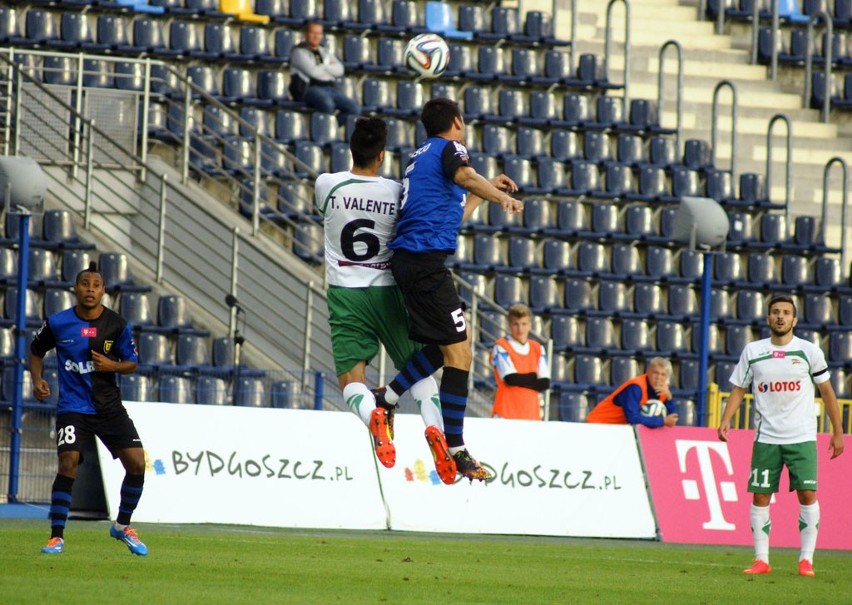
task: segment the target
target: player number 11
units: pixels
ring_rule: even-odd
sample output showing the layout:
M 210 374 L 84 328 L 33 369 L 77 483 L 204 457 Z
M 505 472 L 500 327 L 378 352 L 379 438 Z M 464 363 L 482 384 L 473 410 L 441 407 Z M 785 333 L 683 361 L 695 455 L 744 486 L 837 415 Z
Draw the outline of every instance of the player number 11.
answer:
M 759 487 L 766 488 L 770 487 L 769 478 L 770 469 L 765 469 L 759 473 L 758 469 L 752 467 L 751 472 L 751 485 L 755 487 Z M 758 476 L 759 474 L 763 476 L 763 482 L 761 483 L 758 482 Z

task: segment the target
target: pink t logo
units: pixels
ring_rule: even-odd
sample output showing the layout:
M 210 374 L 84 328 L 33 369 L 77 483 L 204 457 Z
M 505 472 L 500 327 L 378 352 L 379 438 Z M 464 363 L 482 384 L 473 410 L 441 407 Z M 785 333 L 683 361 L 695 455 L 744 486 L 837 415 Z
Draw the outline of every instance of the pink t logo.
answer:
M 714 474 L 711 453 L 712 451 L 721 458 L 729 477 L 733 475 L 733 469 L 728 449 L 727 444 L 720 442 L 689 440 L 676 440 L 676 446 L 680 471 L 685 474 L 687 470 L 687 458 L 690 451 L 695 450 L 700 473 L 702 486 L 706 495 L 710 516 L 709 520 L 703 523 L 703 529 L 732 531 L 736 529 L 735 525 L 724 518 L 721 502 L 738 502 L 736 487 L 734 481 L 719 481 L 718 485 Z M 693 479 L 683 479 L 682 484 L 685 500 L 701 500 L 700 489 L 697 481 Z

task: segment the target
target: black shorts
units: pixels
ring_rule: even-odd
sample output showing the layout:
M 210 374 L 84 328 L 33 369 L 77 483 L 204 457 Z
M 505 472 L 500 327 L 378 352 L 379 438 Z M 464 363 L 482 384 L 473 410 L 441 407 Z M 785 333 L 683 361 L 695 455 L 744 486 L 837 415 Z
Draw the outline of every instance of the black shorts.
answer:
M 83 444 L 94 441 L 94 437 L 98 437 L 108 449 L 115 459 L 119 450 L 138 447 L 143 447 L 134 423 L 123 406 L 113 411 L 94 415 L 77 413 L 65 413 L 58 416 L 56 420 L 57 448 L 58 452 L 73 451 L 82 452 Z
M 448 345 L 463 342 L 467 339 L 467 326 L 464 314 L 464 304 L 459 297 L 450 272 L 445 265 L 446 253 L 441 252 L 413 253 L 396 250 L 392 256 L 391 267 L 394 278 L 403 294 L 410 321 L 409 337 L 413 340 L 426 344 Z

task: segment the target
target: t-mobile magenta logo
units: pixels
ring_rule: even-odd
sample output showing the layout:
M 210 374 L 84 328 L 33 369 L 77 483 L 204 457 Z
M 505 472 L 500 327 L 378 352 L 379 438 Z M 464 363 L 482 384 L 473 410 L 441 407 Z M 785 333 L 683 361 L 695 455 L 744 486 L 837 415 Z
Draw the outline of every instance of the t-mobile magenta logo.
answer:
M 723 463 L 728 476 L 733 476 L 733 469 L 727 445 L 722 442 L 683 440 L 676 440 L 676 446 L 680 471 L 685 474 L 687 470 L 687 461 L 690 451 L 695 450 L 695 456 L 698 462 L 702 485 L 708 505 L 710 515 L 710 519 L 702 524 L 704 529 L 732 531 L 736 529 L 735 524 L 729 522 L 724 518 L 721 503 L 738 501 L 735 483 L 729 480 L 717 481 L 714 473 L 711 452 L 719 457 Z M 685 500 L 701 500 L 701 492 L 697 481 L 693 479 L 683 479 L 682 483 Z

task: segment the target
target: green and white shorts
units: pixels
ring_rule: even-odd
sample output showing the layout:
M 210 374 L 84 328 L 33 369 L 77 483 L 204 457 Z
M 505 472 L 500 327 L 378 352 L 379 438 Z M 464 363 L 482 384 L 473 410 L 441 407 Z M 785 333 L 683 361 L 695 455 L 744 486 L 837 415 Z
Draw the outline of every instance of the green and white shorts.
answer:
M 817 450 L 815 441 L 790 444 L 770 444 L 757 442 L 753 444 L 751 467 L 748 486 L 748 491 L 752 493 L 777 493 L 779 489 L 779 484 L 782 468 L 787 466 L 790 482 L 790 490 L 817 490 Z
M 369 363 L 378 352 L 380 341 L 384 346 L 398 371 L 405 363 L 422 347 L 408 338 L 409 322 L 402 295 L 397 286 L 378 286 L 363 288 L 350 288 L 329 286 L 327 296 L 332 344 L 336 372 L 338 376 L 350 370 L 361 361 Z

